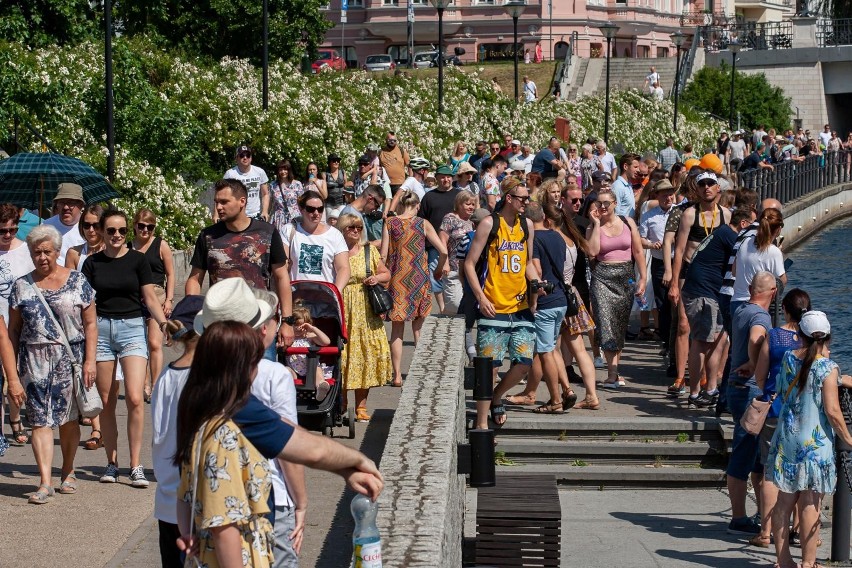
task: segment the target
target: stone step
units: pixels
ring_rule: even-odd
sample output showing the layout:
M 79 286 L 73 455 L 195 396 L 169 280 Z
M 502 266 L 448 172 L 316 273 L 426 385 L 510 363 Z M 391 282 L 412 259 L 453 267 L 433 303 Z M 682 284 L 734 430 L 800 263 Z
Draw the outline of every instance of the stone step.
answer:
M 555 475 L 558 484 L 582 488 L 601 490 L 605 488 L 652 488 L 673 489 L 717 487 L 724 483 L 724 470 L 717 468 L 680 467 L 661 465 L 657 467 L 651 465 L 645 466 L 603 465 L 570 466 L 559 464 L 535 464 L 518 466 L 497 466 L 497 472 L 510 471 L 517 473 L 546 473 Z
M 724 463 L 725 445 L 720 441 L 708 442 L 640 441 L 590 441 L 586 439 L 543 439 L 539 437 L 511 437 L 507 439 L 499 438 L 496 450 L 513 461 L 524 464 L 545 463 L 564 463 L 587 462 L 594 465 L 613 464 L 636 465 L 671 464 L 688 464 L 710 466 L 718 466 Z
M 664 440 L 699 441 L 716 440 L 720 439 L 719 421 L 714 417 L 705 416 L 688 419 L 657 417 L 651 416 L 622 418 L 598 417 L 572 412 L 556 415 L 539 415 L 528 412 L 514 412 L 510 409 L 518 407 L 507 406 L 509 410 L 507 423 L 499 430 L 499 437 L 503 439 L 513 436 L 539 436 L 551 434 L 555 437 L 561 436 L 580 437 L 595 439 L 641 440 L 648 439 L 660 441 Z

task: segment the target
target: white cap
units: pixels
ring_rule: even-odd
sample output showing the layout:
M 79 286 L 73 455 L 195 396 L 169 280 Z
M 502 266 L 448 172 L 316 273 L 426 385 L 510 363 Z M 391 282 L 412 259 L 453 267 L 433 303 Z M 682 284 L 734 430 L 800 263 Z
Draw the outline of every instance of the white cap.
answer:
M 520 146 L 521 145 L 519 140 L 515 139 L 513 139 L 512 141 L 511 139 L 510 145 L 516 145 Z
M 524 171 L 526 166 L 524 162 L 520 160 L 513 160 L 509 166 L 510 171 Z
M 809 337 L 813 338 L 815 333 L 821 333 L 825 336 L 830 334 L 830 324 L 825 313 L 821 311 L 811 310 L 803 314 L 799 323 L 800 328 L 803 334 Z
M 718 179 L 715 173 L 709 172 L 706 172 L 699 174 L 696 180 L 696 183 L 700 182 L 704 180 L 711 180 L 715 183 L 718 183 Z

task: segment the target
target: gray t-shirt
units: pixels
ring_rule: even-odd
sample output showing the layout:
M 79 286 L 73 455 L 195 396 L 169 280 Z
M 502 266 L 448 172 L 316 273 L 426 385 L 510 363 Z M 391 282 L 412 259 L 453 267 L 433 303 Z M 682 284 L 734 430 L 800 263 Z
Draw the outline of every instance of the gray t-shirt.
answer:
M 746 302 L 733 314 L 732 327 L 731 368 L 730 381 L 741 384 L 748 383 L 754 383 L 754 377 L 745 378 L 738 375 L 736 369 L 747 362 L 749 358 L 748 349 L 750 332 L 751 328 L 758 325 L 764 327 L 767 332 L 771 329 L 772 325 L 769 313 L 759 305 Z

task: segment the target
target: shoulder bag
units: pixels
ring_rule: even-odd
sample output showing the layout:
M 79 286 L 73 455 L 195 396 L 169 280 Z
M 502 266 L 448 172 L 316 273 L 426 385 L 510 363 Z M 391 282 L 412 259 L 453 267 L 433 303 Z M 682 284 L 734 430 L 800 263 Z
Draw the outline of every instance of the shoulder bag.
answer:
M 204 433 L 208 422 L 206 420 L 201 426 L 196 434 L 196 447 L 193 453 L 193 457 L 191 481 L 191 499 L 189 537 L 194 537 L 195 521 L 195 516 L 197 497 L 197 489 L 203 438 Z M 197 556 L 191 556 L 187 555 L 184 564 L 184 568 L 201 568 L 201 562 Z
M 52 309 L 45 299 L 41 291 L 30 275 L 26 275 L 27 282 L 31 285 L 39 299 L 46 309 L 52 321 L 57 328 L 60 340 L 67 351 L 72 367 L 73 388 L 80 415 L 85 418 L 92 418 L 98 416 L 103 409 L 103 403 L 94 384 L 87 389 L 84 381 L 82 364 L 77 361 L 71 348 L 64 330 L 55 315 Z
M 390 312 L 393 307 L 393 301 L 391 295 L 381 284 L 369 285 L 363 284 L 365 289 L 369 305 L 376 315 L 382 315 Z M 366 278 L 371 277 L 370 250 L 371 246 L 368 242 L 364 247 L 365 262 L 366 268 Z
M 765 423 L 769 411 L 778 393 L 772 395 L 768 401 L 764 401 L 759 398 L 752 399 L 741 419 L 740 424 L 747 433 L 754 435 L 759 435 Z M 784 401 L 789 396 L 796 382 L 794 379 L 790 384 L 784 396 Z
M 558 284 L 562 289 L 566 297 L 567 305 L 566 317 L 573 317 L 579 315 L 579 303 L 575 294 L 574 291 L 573 285 L 564 282 L 562 276 L 564 269 L 559 269 L 556 265 L 552 257 L 548 251 L 542 247 L 549 262 L 552 270 L 558 281 Z M 576 257 L 575 259 L 575 266 L 576 264 Z

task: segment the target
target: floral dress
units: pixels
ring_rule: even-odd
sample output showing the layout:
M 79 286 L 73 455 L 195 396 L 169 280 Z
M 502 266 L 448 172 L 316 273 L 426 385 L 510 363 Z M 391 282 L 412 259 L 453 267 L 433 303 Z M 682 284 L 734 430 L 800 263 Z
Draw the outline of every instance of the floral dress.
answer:
M 388 265 L 391 275 L 389 290 L 393 300 L 393 307 L 386 318 L 391 321 L 411 321 L 416 318 L 425 317 L 431 313 L 432 303 L 431 287 L 428 272 L 424 219 L 417 217 L 412 218 L 390 217 L 385 221 L 389 236 Z
M 366 277 L 365 250 L 363 245 L 357 254 L 349 257 L 350 269 L 350 279 L 343 291 L 345 318 L 349 334 L 347 343 L 340 359 L 341 372 L 346 390 L 359 389 L 367 389 L 383 385 L 392 379 L 392 370 L 388 340 L 382 320 L 373 312 L 367 300 L 363 281 Z M 370 250 L 371 273 L 375 274 L 378 267 L 380 251 L 371 245 Z
M 787 394 L 790 383 L 795 381 L 802 362 L 791 350 L 784 357 L 777 380 L 777 392 L 783 403 L 767 460 L 766 479 L 773 482 L 783 492 L 792 494 L 799 491 L 810 490 L 822 493 L 833 493 L 837 479 L 834 454 L 834 432 L 824 411 L 822 397 L 822 385 L 831 372 L 839 367 L 831 359 L 820 357 L 815 359 L 808 374 L 806 387 L 801 394 L 796 386 Z
M 287 356 L 287 365 L 300 377 L 306 377 L 308 369 L 308 356 L 303 354 L 296 354 Z M 295 338 L 291 346 L 293 347 L 310 348 L 316 345 L 310 338 Z M 331 379 L 333 374 L 333 368 L 325 363 L 319 361 L 319 365 L 325 380 Z
M 449 269 L 450 273 L 458 272 L 459 268 L 457 254 L 460 245 L 469 245 L 468 237 L 468 233 L 474 230 L 473 223 L 470 219 L 466 220 L 462 220 L 456 213 L 449 213 L 444 218 L 439 229 L 449 236 L 447 246 L 448 251 Z
M 73 389 L 73 370 L 67 350 L 59 339 L 59 333 L 47 309 L 25 276 L 15 281 L 9 299 L 9 307 L 19 312 L 23 321 L 19 340 L 18 361 L 19 374 L 27 397 L 26 412 L 28 421 L 35 427 L 45 427 L 56 428 L 79 417 Z M 40 289 L 54 316 L 62 326 L 77 362 L 83 363 L 85 347 L 85 334 L 81 311 L 94 301 L 95 292 L 81 272 L 71 271 L 65 283 L 56 290 Z
M 304 189 L 300 181 L 295 180 L 289 184 L 280 184 L 275 180 L 271 185 L 270 192 L 272 197 L 273 211 L 270 221 L 270 223 L 278 229 L 283 238 L 287 225 L 301 214 L 297 202 L 298 198 L 304 193 Z
M 199 541 L 199 561 L 204 568 L 218 568 L 215 544 L 210 529 L 235 524 L 240 531 L 242 538 L 242 565 L 257 568 L 267 568 L 273 564 L 273 526 L 265 516 L 271 512 L 267 502 L 271 489 L 270 464 L 245 437 L 232 420 L 217 425 L 215 419 L 205 429 L 202 445 L 196 492 L 195 528 Z M 178 493 L 186 503 L 192 503 L 192 464 L 184 463 L 181 468 L 181 478 Z M 195 456 L 196 442 L 193 442 L 191 457 Z

